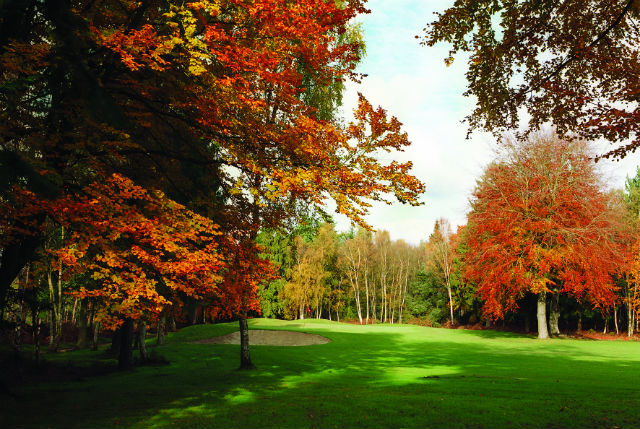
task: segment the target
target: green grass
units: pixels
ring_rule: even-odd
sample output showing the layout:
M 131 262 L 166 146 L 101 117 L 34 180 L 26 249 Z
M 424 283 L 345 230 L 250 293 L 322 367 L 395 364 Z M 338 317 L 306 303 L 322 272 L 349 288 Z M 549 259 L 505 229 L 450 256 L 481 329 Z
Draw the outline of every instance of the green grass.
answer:
M 619 341 L 591 341 L 563 339 L 540 341 L 531 337 L 501 332 L 434 329 L 414 326 L 352 325 L 323 321 L 289 322 L 258 319 L 249 322 L 253 329 L 288 329 L 320 334 L 333 339 L 329 344 L 301 347 L 253 346 L 251 352 L 257 371 L 239 371 L 239 345 L 190 344 L 189 341 L 220 335 L 236 330 L 236 323 L 191 327 L 169 336 L 166 345 L 155 349 L 172 362 L 169 366 L 142 367 L 131 371 L 84 378 L 79 381 L 32 384 L 17 389 L 14 396 L 1 396 L 0 427 L 125 427 L 148 428 L 181 427 L 263 428 L 448 427 L 640 427 L 640 343 Z M 49 360 L 88 362 L 101 352 L 82 351 L 56 355 Z

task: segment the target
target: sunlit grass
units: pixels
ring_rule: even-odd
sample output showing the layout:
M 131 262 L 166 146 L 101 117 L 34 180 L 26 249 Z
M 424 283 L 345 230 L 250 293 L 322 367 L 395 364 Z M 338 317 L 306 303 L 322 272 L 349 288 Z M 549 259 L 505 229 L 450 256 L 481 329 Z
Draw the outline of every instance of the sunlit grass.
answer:
M 171 365 L 138 368 L 130 372 L 88 377 L 81 381 L 25 386 L 3 400 L 0 427 L 221 427 L 225 428 L 302 427 L 377 427 L 640 427 L 638 415 L 640 376 L 640 344 L 634 342 L 561 340 L 539 341 L 531 337 L 501 332 L 433 329 L 414 326 L 352 325 L 313 320 L 288 322 L 256 319 L 249 325 L 255 329 L 287 329 L 319 334 L 330 338 L 332 343 L 302 347 L 254 346 L 251 352 L 257 371 L 238 371 L 239 349 L 238 345 L 190 344 L 195 340 L 226 334 L 236 330 L 236 324 L 196 326 L 170 335 L 166 345 L 155 349 L 171 361 Z M 84 351 L 57 355 L 54 359 L 87 361 L 97 354 Z

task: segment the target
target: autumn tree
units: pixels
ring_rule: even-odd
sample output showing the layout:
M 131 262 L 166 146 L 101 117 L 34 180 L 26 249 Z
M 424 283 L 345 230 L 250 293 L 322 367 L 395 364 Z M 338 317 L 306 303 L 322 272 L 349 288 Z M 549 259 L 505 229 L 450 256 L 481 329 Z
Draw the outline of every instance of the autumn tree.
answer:
M 450 56 L 444 60 L 449 65 L 458 53 L 469 53 L 466 95 L 476 98 L 476 108 L 467 119 L 471 130 L 480 128 L 501 135 L 505 130 L 518 129 L 523 111 L 528 113 L 529 126 L 533 129 L 551 122 L 561 134 L 574 133 L 587 140 L 607 139 L 618 145 L 603 156 L 620 158 L 640 147 L 637 99 L 640 64 L 637 60 L 640 43 L 639 8 L 635 0 L 569 1 L 542 0 L 511 1 L 505 0 L 457 0 L 425 28 L 423 43 L 429 46 L 442 42 L 451 44 Z
M 611 214 L 606 195 L 586 143 L 574 140 L 563 140 L 549 133 L 537 135 L 524 143 L 509 139 L 503 141 L 498 159 L 488 166 L 473 194 L 471 211 L 468 216 L 467 244 L 469 249 L 465 257 L 467 278 L 478 287 L 478 292 L 484 303 L 484 313 L 494 318 L 503 318 L 506 311 L 518 309 L 518 300 L 527 292 L 537 294 L 538 338 L 548 338 L 546 308 L 548 295 L 568 294 L 602 308 L 610 306 L 615 299 L 616 286 L 611 276 L 622 265 L 624 240 L 620 236 L 619 219 Z
M 48 0 L 43 4 L 35 2 L 25 9 L 11 8 L 17 22 L 28 22 L 23 30 L 5 36 L 2 55 L 3 69 L 3 165 L 8 166 L 7 184 L 22 183 L 42 197 L 61 192 L 61 185 L 91 181 L 91 174 L 120 173 L 141 185 L 163 189 L 168 196 L 222 223 L 228 211 L 260 209 L 251 221 L 275 222 L 291 212 L 286 201 L 300 200 L 319 205 L 329 196 L 338 202 L 338 210 L 361 222 L 365 209 L 363 198 L 384 199 L 387 192 L 410 204 L 423 186 L 407 173 L 411 163 L 381 163 L 374 158 L 375 151 L 401 149 L 409 143 L 398 122 L 361 98 L 355 121 L 345 126 L 316 118 L 316 108 L 302 100 L 301 74 L 313 72 L 315 82 L 337 82 L 354 76 L 353 67 L 361 46 L 357 43 L 336 44 L 334 35 L 344 33 L 350 19 L 365 10 L 360 2 L 293 4 L 266 1 L 247 4 L 241 1 L 177 3 L 95 2 Z M 5 261 L 6 281 L 20 262 Z M 25 247 L 28 243 L 25 235 L 13 245 Z M 228 209 L 210 203 L 219 202 L 221 194 Z M 66 193 L 77 189 L 77 185 L 64 188 Z M 38 119 L 48 115 L 47 125 Z
M 295 236 L 294 241 L 294 261 L 290 280 L 284 288 L 284 293 L 288 300 L 291 307 L 289 311 L 290 315 L 296 315 L 300 320 L 315 314 L 315 318 L 320 318 L 323 312 L 323 306 L 329 299 L 334 271 L 337 248 L 337 236 L 332 223 L 323 223 L 318 227 L 316 235 L 308 242 L 301 236 Z
M 328 114 L 335 102 L 321 106 L 311 99 L 326 89 L 357 77 L 353 70 L 363 47 L 358 40 L 346 36 L 352 18 L 366 11 L 361 1 L 333 2 L 289 2 L 229 0 L 199 2 L 47 0 L 27 2 L 8 1 L 2 4 L 3 25 L 0 34 L 0 159 L 2 212 L 21 216 L 2 216 L 2 253 L 0 257 L 0 306 L 4 303 L 9 285 L 42 244 L 45 221 L 55 218 L 56 211 L 35 210 L 63 200 L 71 216 L 86 204 L 84 191 L 116 177 L 149 196 L 162 191 L 166 213 L 135 217 L 144 223 L 144 235 L 153 236 L 158 249 L 146 248 L 146 253 L 168 255 L 158 239 L 155 218 L 169 219 L 176 213 L 167 207 L 174 203 L 187 213 L 206 217 L 232 240 L 224 260 L 235 261 L 239 254 L 254 260 L 256 252 L 247 249 L 261 227 L 277 226 L 295 214 L 296 202 L 319 207 L 329 198 L 336 202 L 338 211 L 363 224 L 369 200 L 395 199 L 414 205 L 424 186 L 409 173 L 412 163 L 382 162 L 377 157 L 380 152 L 402 150 L 409 142 L 398 121 L 360 96 L 354 122 L 345 124 Z M 120 229 L 126 217 L 103 218 L 99 215 L 121 206 L 116 195 L 98 200 L 103 206 L 87 212 L 106 228 Z M 244 296 L 254 289 L 251 282 L 240 292 L 241 275 L 228 266 L 220 283 Z M 124 264 L 121 277 L 132 281 L 142 273 Z M 164 296 L 136 281 L 141 289 L 133 296 Z M 198 247 L 181 256 L 199 263 Z M 76 235 L 74 240 L 88 244 L 93 238 Z M 113 238 L 110 250 L 116 254 L 122 250 Z M 87 253 L 84 259 L 88 265 L 100 262 Z M 251 307 L 251 298 L 240 300 L 244 309 Z

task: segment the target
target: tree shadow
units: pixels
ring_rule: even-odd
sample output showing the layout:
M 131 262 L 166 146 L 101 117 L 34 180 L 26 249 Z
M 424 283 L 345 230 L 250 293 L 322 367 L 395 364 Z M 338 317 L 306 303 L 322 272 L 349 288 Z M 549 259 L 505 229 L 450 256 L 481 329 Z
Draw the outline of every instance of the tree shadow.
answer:
M 414 329 L 373 328 L 362 332 L 337 325 L 318 324 L 304 329 L 333 339 L 331 343 L 304 347 L 252 347 L 252 357 L 259 370 L 248 372 L 237 371 L 240 346 L 220 344 L 182 344 L 164 348 L 163 353 L 173 362 L 169 368 L 141 368 L 128 374 L 116 374 L 71 385 L 62 383 L 28 391 L 29 403 L 15 404 L 13 419 L 8 419 L 8 426 L 53 427 L 141 426 L 148 427 L 492 427 L 599 427 L 626 426 L 636 422 L 632 404 L 620 398 L 635 398 L 638 359 L 615 358 L 612 351 L 594 352 L 567 342 L 537 342 L 518 335 L 487 336 L 488 331 L 435 331 L 423 337 Z M 76 410 L 91 409 L 87 414 Z

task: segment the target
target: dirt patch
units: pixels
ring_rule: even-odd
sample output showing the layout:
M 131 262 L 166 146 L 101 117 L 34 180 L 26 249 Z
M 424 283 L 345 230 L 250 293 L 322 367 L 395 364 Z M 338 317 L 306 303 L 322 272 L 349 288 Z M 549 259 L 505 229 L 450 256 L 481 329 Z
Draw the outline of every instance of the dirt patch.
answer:
M 249 342 L 251 346 L 258 345 L 285 346 L 305 346 L 319 344 L 325 344 L 332 341 L 325 337 L 319 335 L 290 331 L 266 330 L 249 330 Z M 227 335 L 191 342 L 199 344 L 240 344 L 240 333 L 237 331 Z

